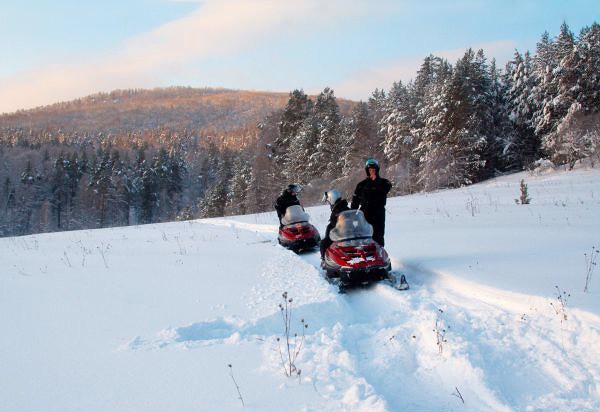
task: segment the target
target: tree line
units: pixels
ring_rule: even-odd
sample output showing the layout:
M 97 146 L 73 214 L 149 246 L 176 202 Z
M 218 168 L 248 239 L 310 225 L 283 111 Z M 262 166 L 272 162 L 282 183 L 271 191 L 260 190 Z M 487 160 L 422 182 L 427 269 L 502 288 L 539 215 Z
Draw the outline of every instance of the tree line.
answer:
M 309 197 L 334 184 L 342 188 L 360 172 L 366 158 L 376 156 L 394 181 L 396 194 L 468 185 L 503 173 L 532 167 L 539 158 L 573 166 L 578 159 L 600 156 L 600 27 L 596 22 L 575 36 L 564 23 L 555 39 L 544 32 L 533 54 L 516 52 L 503 70 L 493 60 L 489 61 L 482 50 L 467 50 L 455 64 L 433 54 L 425 58 L 412 81 L 394 83 L 388 91 L 375 90 L 367 101 L 356 103 L 348 113 L 342 113 L 333 90 L 328 87 L 312 98 L 301 90 L 292 91 L 285 107 L 268 115 L 254 128 L 245 129 L 244 147 L 224 144 L 227 139 L 208 139 L 196 130 L 165 128 L 117 133 L 11 128 L 0 129 L 0 236 L 60 230 L 101 227 L 269 211 L 278 192 L 289 182 L 305 183 Z
M 312 102 L 301 90 L 292 92 L 287 106 L 266 130 L 274 135 L 264 140 L 272 140 L 274 158 L 284 179 L 303 182 L 318 178 L 332 179 L 357 167 L 359 160 L 371 156 L 384 159 L 388 166 L 396 165 L 395 178 L 398 190 L 403 193 L 466 185 L 492 177 L 500 173 L 527 168 L 540 158 L 547 158 L 556 163 L 573 165 L 576 160 L 598 154 L 600 147 L 598 139 L 600 100 L 600 26 L 595 23 L 590 27 L 585 27 L 576 38 L 565 23 L 554 40 L 544 33 L 534 54 L 516 52 L 503 71 L 493 61 L 488 61 L 483 50 L 469 50 L 453 65 L 443 58 L 431 55 L 425 58 L 414 80 L 407 83 L 395 82 L 387 93 L 376 89 L 368 101 L 359 103 L 348 117 L 339 116 L 332 90 L 326 89 Z

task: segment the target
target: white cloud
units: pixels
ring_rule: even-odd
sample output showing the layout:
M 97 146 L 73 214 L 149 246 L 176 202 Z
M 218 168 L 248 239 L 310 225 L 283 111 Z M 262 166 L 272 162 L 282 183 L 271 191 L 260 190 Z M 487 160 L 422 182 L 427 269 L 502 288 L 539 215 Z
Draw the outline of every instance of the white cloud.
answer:
M 152 87 L 165 83 L 165 75 L 175 77 L 189 70 L 186 64 L 207 59 L 217 59 L 253 49 L 259 43 L 269 41 L 270 37 L 298 36 L 315 29 L 324 24 L 346 23 L 349 19 L 358 19 L 378 12 L 389 3 L 385 1 L 375 7 L 366 0 L 205 0 L 196 11 L 185 17 L 163 25 L 152 31 L 127 41 L 122 47 L 106 55 L 89 57 L 73 57 L 81 61 L 74 63 L 64 63 L 31 71 L 0 80 L 2 95 L 0 102 L 0 113 L 67 100 L 99 91 L 107 91 L 119 88 Z
M 414 78 L 426 55 L 420 55 L 400 59 L 382 62 L 375 67 L 357 70 L 347 78 L 332 86 L 337 96 L 357 100 L 366 101 L 375 89 L 389 90 L 393 83 L 400 80 L 406 82 Z M 429 54 L 445 58 L 453 64 L 462 56 L 469 47 L 475 50 L 483 49 L 487 59 L 495 58 L 501 68 L 512 55 L 515 48 L 514 41 L 500 41 L 491 43 L 477 44 L 458 49 L 435 51 Z

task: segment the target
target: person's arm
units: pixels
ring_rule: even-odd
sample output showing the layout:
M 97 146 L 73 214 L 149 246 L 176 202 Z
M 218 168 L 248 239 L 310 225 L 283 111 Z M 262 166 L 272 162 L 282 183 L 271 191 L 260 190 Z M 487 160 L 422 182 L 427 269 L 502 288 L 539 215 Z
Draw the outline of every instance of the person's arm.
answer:
M 334 226 L 331 225 L 331 223 L 329 223 L 326 228 L 325 233 L 324 239 L 329 239 L 330 232 Z
M 326 228 L 326 237 L 329 237 L 330 231 L 336 226 L 337 222 L 337 214 L 336 216 L 333 212 L 330 216 L 329 222 Z
M 283 204 L 282 206 L 283 201 L 282 200 L 282 196 L 278 197 L 274 206 L 274 207 L 277 212 L 277 214 L 280 221 L 283 214 L 282 210 Z
M 356 187 L 354 193 L 352 197 L 350 209 L 358 209 L 360 205 L 361 201 L 360 192 L 360 182 Z
M 387 195 L 390 191 L 392 187 L 392 184 L 390 180 L 386 179 L 385 180 L 385 194 Z

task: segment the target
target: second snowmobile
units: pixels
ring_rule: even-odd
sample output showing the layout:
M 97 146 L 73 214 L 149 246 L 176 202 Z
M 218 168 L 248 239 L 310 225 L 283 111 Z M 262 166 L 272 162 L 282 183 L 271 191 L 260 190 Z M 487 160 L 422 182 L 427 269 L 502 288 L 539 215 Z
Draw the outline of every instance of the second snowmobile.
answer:
M 287 208 L 285 213 L 281 220 L 281 225 L 279 230 L 278 239 L 279 244 L 295 252 L 299 252 L 313 249 L 318 246 L 321 239 L 318 231 L 313 225 L 309 223 L 309 216 L 300 205 L 292 205 Z
M 358 210 L 348 210 L 339 214 L 336 226 L 330 231 L 330 237 L 333 243 L 326 251 L 322 262 L 322 266 L 326 273 L 327 278 L 333 283 L 338 284 L 341 292 L 351 288 L 367 286 L 379 281 L 385 280 L 398 289 L 407 289 L 408 285 L 403 274 L 399 280 L 391 271 L 391 262 L 385 249 L 372 239 L 373 228 L 366 220 L 362 211 Z

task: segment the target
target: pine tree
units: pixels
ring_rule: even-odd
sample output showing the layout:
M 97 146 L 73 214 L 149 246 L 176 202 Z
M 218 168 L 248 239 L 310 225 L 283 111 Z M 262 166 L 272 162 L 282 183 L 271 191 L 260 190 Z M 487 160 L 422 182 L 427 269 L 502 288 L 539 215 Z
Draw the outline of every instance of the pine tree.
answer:
M 577 52 L 579 59 L 579 63 L 581 67 L 579 87 L 580 93 L 577 100 L 581 104 L 583 113 L 587 115 L 600 111 L 600 24 L 594 22 L 591 27 L 585 27 L 581 32 L 577 44 Z
M 570 31 L 566 23 L 561 24 L 560 32 L 556 40 L 554 48 L 556 55 L 557 66 L 553 74 L 552 80 L 554 84 L 553 89 L 557 91 L 557 94 L 553 100 L 553 107 L 554 117 L 552 130 L 555 130 L 558 125 L 567 114 L 572 104 L 576 102 L 580 89 L 578 82 L 581 76 L 579 62 L 579 56 L 575 46 L 574 34 Z
M 369 145 L 370 146 L 369 151 L 362 160 L 366 158 L 373 158 L 380 159 L 384 157 L 383 152 L 383 142 L 384 138 L 378 125 L 381 123 L 382 119 L 385 115 L 385 108 L 387 100 L 387 96 L 383 90 L 376 89 L 370 97 L 367 104 L 370 118 L 374 129 L 374 133 L 371 138 Z
M 479 177 L 481 179 L 485 179 L 493 177 L 498 172 L 504 168 L 503 155 L 503 151 L 506 137 L 514 132 L 507 113 L 506 90 L 506 86 L 502 81 L 502 74 L 496 65 L 495 59 L 493 59 L 489 68 L 489 88 L 488 92 L 489 96 L 490 125 L 489 130 L 485 131 L 487 136 L 486 146 L 484 150 L 483 157 L 486 163 Z
M 289 181 L 303 184 L 321 175 L 323 171 L 323 164 L 319 163 L 320 161 L 316 148 L 319 143 L 320 131 L 318 121 L 316 117 L 311 115 L 304 120 L 294 144 L 290 147 L 289 154 L 289 164 L 287 171 Z
M 62 229 L 62 217 L 64 209 L 68 200 L 70 190 L 68 187 L 68 173 L 66 169 L 68 168 L 68 161 L 64 159 L 64 153 L 61 151 L 54 164 L 54 168 L 51 183 L 51 203 L 56 215 L 56 226 L 59 230 Z
M 14 207 L 15 197 L 15 188 L 10 179 L 11 178 L 7 176 L 4 180 L 2 188 L 2 204 L 0 205 L 5 214 L 7 214 L 9 209 L 10 208 Z
M 387 97 L 384 91 L 379 89 L 376 89 L 369 98 L 367 103 L 369 112 L 372 117 L 374 125 L 380 124 L 382 118 L 385 116 L 385 108 L 387 100 Z M 379 142 L 384 139 L 378 137 Z
M 536 88 L 536 79 L 533 72 L 532 61 L 528 51 L 523 57 L 517 50 L 513 59 L 507 64 L 504 76 L 506 108 L 513 130 L 507 134 L 503 150 L 506 167 L 521 170 L 541 157 L 541 139 L 535 132 L 535 128 L 533 124 L 533 117 L 536 107 L 532 101 L 531 96 Z
M 160 198 L 159 191 L 159 178 L 155 169 L 149 165 L 148 165 L 146 160 L 143 160 L 141 164 L 138 165 L 139 183 L 140 215 L 141 223 L 152 223 L 154 220 L 155 209 Z
M 416 116 L 413 110 L 412 102 L 407 87 L 400 82 L 395 82 L 390 91 L 384 109 L 384 115 L 379 124 L 380 131 L 383 136 L 383 150 L 387 159 L 392 162 L 397 162 L 402 159 L 405 160 L 409 158 L 414 146 L 415 139 L 412 133 L 413 125 Z
M 161 147 L 158 153 L 153 159 L 152 169 L 156 172 L 158 187 L 157 191 L 158 197 L 159 213 L 161 217 L 168 217 L 176 216 L 180 207 L 180 195 L 182 191 L 182 186 L 183 176 L 185 172 L 185 166 L 180 154 L 176 149 L 172 148 L 168 151 L 166 147 Z
M 556 56 L 554 51 L 555 47 L 547 32 L 544 32 L 541 39 L 537 44 L 536 53 L 533 60 L 533 65 L 535 80 L 535 87 L 532 91 L 531 102 L 536 105 L 532 118 L 532 122 L 536 135 L 541 138 L 552 130 L 553 122 L 553 100 L 557 93 L 555 88 L 556 84 L 554 81 L 554 71 L 557 65 Z
M 421 123 L 416 131 L 418 135 L 418 142 L 413 153 L 415 157 L 419 162 L 419 170 L 417 176 L 418 186 L 426 190 L 432 190 L 437 188 L 449 186 L 448 172 L 447 168 L 451 160 L 450 155 L 445 146 L 445 140 L 451 130 L 449 119 L 450 106 L 449 85 L 452 78 L 452 67 L 444 60 L 430 56 L 425 59 L 415 83 L 415 92 L 419 99 L 418 104 L 418 121 Z
M 280 165 L 275 160 L 273 152 L 273 142 L 278 133 L 278 124 L 280 116 L 279 112 L 275 112 L 267 117 L 258 125 L 259 130 L 258 139 L 251 154 L 252 163 L 251 172 L 251 176 L 247 193 L 247 204 L 249 208 L 248 212 L 257 212 L 271 209 L 277 192 L 286 184 L 287 180 L 283 177 Z
M 420 178 L 426 188 L 449 186 L 456 187 L 475 182 L 480 176 L 481 170 L 486 165 L 483 156 L 487 143 L 489 130 L 492 120 L 490 109 L 490 80 L 483 52 L 474 53 L 470 48 L 457 63 L 450 78 L 438 85 L 439 92 L 434 88 L 436 96 L 430 105 L 425 126 L 425 132 L 417 150 L 421 155 L 421 164 L 425 167 L 421 169 Z M 435 171 L 438 177 L 432 180 L 431 173 Z
M 7 175 L 3 182 L 0 202 L 1 200 L 0 208 L 2 206 L 3 224 L 0 228 L 0 236 L 9 236 L 15 232 L 14 212 L 16 207 L 16 189 L 10 178 Z
M 290 93 L 289 99 L 281 115 L 281 119 L 278 126 L 278 134 L 273 141 L 274 159 L 281 167 L 284 175 L 288 175 L 287 171 L 290 160 L 289 151 L 294 149 L 289 146 L 294 145 L 301 128 L 306 118 L 310 115 L 312 108 L 312 102 L 308 96 L 301 90 L 296 89 Z
M 225 153 L 221 162 L 219 162 L 217 169 L 217 174 L 214 182 L 208 189 L 204 197 L 201 201 L 199 207 L 199 212 L 201 217 L 217 217 L 225 215 L 225 209 L 227 202 L 227 196 L 232 175 L 232 160 L 230 155 Z
M 117 159 L 117 155 L 113 152 L 112 157 L 108 149 L 99 149 L 97 157 L 97 162 L 94 169 L 92 169 L 92 173 L 90 185 L 94 194 L 94 204 L 97 214 L 97 227 L 104 227 L 111 223 L 108 219 L 110 215 L 109 210 L 111 204 L 114 200 L 115 190 L 115 186 L 113 178 L 113 168 Z
M 333 90 L 327 87 L 321 92 L 317 98 L 312 115 L 313 119 L 313 124 L 317 129 L 318 136 L 316 148 L 310 156 L 310 162 L 316 168 L 315 172 L 317 176 L 323 176 L 330 177 L 338 175 L 343 166 L 343 156 L 344 152 L 343 143 L 341 138 L 340 127 L 341 118 L 338 105 Z
M 451 166 L 454 182 L 453 186 L 460 186 L 466 184 L 470 184 L 482 179 L 481 175 L 485 168 L 487 160 L 485 155 L 490 138 L 489 133 L 492 128 L 492 119 L 490 95 L 490 80 L 486 60 L 482 50 L 475 53 L 469 49 L 463 58 L 457 62 L 450 85 L 450 92 L 452 96 L 452 116 L 453 130 L 448 139 L 449 147 L 454 156 Z
M 574 130 L 578 118 L 582 117 L 584 110 L 580 102 L 584 100 L 581 87 L 582 75 L 585 70 L 581 63 L 583 61 L 573 35 L 567 25 L 563 23 L 554 45 L 555 58 L 557 65 L 552 77 L 552 89 L 556 94 L 552 100 L 551 104 L 547 104 L 544 108 L 544 112 L 548 114 L 548 127 L 547 132 L 543 137 L 542 143 L 545 150 L 553 161 L 557 163 L 569 163 L 572 167 L 575 161 L 591 151 L 586 148 L 590 144 L 585 142 L 585 138 L 579 135 L 578 131 Z
M 35 172 L 32 165 L 31 160 L 28 160 L 26 164 L 25 170 L 20 174 L 21 182 L 23 183 L 31 185 L 35 182 Z
M 342 126 L 343 146 L 345 151 L 343 160 L 344 164 L 342 173 L 346 174 L 356 170 L 357 165 L 363 164 L 366 159 L 371 157 L 376 158 L 378 154 L 378 137 L 374 117 L 369 108 L 368 104 L 364 102 L 359 102 L 352 110 L 350 117 L 342 120 Z
M 435 92 L 439 90 L 440 84 L 444 82 L 451 72 L 451 67 L 447 61 L 439 57 L 431 55 L 425 58 L 419 70 L 415 79 L 413 88 L 415 117 L 413 128 L 413 133 L 418 139 L 421 135 L 421 129 L 424 127 L 427 120 L 429 106 L 436 97 Z
M 225 212 L 229 215 L 235 215 L 246 214 L 248 210 L 247 203 L 248 191 L 252 175 L 250 166 L 247 160 L 241 156 L 237 156 L 233 163 L 231 184 L 227 193 Z

